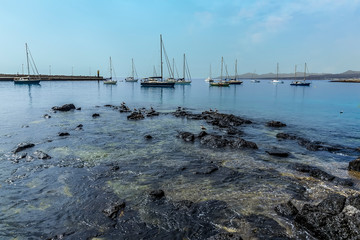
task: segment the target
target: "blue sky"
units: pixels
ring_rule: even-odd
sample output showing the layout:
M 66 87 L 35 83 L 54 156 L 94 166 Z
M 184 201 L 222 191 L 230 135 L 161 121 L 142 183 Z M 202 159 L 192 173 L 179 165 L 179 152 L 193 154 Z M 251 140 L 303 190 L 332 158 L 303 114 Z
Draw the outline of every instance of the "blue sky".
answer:
M 72 74 L 81 75 L 94 74 L 98 68 L 102 75 L 108 76 L 109 56 L 112 56 L 114 68 L 118 77 L 125 77 L 131 73 L 131 58 L 133 58 L 140 77 L 152 75 L 154 64 L 159 70 L 159 35 L 162 34 L 168 56 L 175 59 L 179 72 L 181 68 L 182 54 L 186 53 L 192 77 L 207 77 L 211 63 L 214 76 L 219 74 L 222 55 L 231 75 L 235 59 L 238 59 L 238 70 L 239 74 L 248 72 L 265 73 L 276 71 L 276 62 L 280 63 L 280 72 L 292 72 L 295 64 L 299 65 L 297 70 L 301 71 L 306 61 L 311 72 L 325 72 L 336 73 L 348 70 L 360 70 L 360 49 L 359 45 L 360 33 L 360 0 L 275 0 L 271 1 L 241 0 L 73 0 L 0 0 L 0 73 L 12 73 L 21 72 L 21 65 L 26 62 L 24 44 L 28 43 L 40 73 L 48 75 L 50 64 L 52 74 Z

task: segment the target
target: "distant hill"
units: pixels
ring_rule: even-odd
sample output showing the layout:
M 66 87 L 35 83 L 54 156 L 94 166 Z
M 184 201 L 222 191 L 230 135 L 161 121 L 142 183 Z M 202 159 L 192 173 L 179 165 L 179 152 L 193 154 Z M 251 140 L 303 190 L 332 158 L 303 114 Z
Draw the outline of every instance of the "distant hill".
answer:
M 358 78 L 360 78 L 360 71 L 357 71 L 349 70 L 342 73 L 335 74 L 327 73 L 307 73 L 306 76 L 307 79 L 320 80 L 347 79 Z M 244 79 L 275 79 L 276 77 L 276 73 L 257 74 L 255 73 L 244 73 L 246 74 L 237 75 L 237 78 Z M 280 74 L 279 75 L 279 79 L 294 79 L 294 73 L 282 73 Z M 305 76 L 303 72 L 297 72 L 296 77 L 297 75 L 297 79 L 301 79 Z M 235 76 L 229 76 L 232 78 Z

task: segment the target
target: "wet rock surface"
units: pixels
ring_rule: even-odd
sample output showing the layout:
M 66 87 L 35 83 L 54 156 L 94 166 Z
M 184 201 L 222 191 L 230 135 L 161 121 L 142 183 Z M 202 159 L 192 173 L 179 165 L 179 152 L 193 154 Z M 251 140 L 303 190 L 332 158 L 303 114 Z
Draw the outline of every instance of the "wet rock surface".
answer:
M 95 118 L 100 117 L 100 114 L 96 113 L 95 113 L 91 115 L 93 116 L 91 117 Z
M 58 136 L 67 136 L 71 135 L 67 132 L 62 132 L 58 133 Z
M 289 202 L 285 204 L 281 204 L 276 207 L 275 210 L 281 216 L 291 219 L 299 229 L 305 229 L 311 233 L 315 238 L 322 239 L 357 239 L 360 232 L 360 213 L 356 203 L 359 202 L 359 195 L 351 196 L 347 198 L 345 196 L 338 194 L 331 194 L 317 205 L 305 204 L 299 212 L 294 205 Z
M 286 124 L 279 121 L 269 121 L 271 122 L 267 122 L 266 124 L 268 127 L 272 127 L 277 128 L 285 127 L 287 126 Z
M 38 159 L 51 159 L 51 156 L 50 156 L 46 153 L 42 151 L 38 150 L 33 153 Z
M 17 153 L 24 150 L 28 148 L 34 147 L 36 145 L 32 143 L 22 143 L 18 144 L 18 145 L 13 152 L 16 153 Z
M 348 170 L 354 171 L 356 171 L 360 172 L 360 158 L 357 158 L 357 159 L 350 162 L 349 161 Z
M 55 106 L 51 108 L 55 111 L 68 111 L 76 109 L 75 105 L 73 104 L 65 104 L 61 106 Z
M 342 185 L 345 186 L 352 186 L 353 184 L 353 182 L 349 179 L 342 179 L 328 173 L 314 166 L 307 165 L 305 164 L 297 163 L 292 165 L 292 168 L 297 171 L 305 173 L 309 173 L 310 176 L 321 180 L 333 182 L 336 184 Z
M 140 120 L 145 118 L 143 114 L 141 112 L 135 111 L 137 112 L 133 112 L 128 116 L 127 117 L 128 120 Z
M 178 137 L 182 139 L 187 142 L 193 142 L 195 139 L 195 135 L 189 132 L 180 132 L 178 135 Z
M 312 151 L 323 151 L 332 152 L 330 153 L 338 152 L 341 150 L 346 150 L 345 147 L 339 146 L 332 146 L 328 144 L 318 141 L 313 141 L 306 139 L 302 137 L 299 137 L 295 135 L 284 133 L 278 133 L 276 136 L 276 138 L 284 140 L 297 140 L 297 143 L 301 146 L 306 148 L 307 150 Z
M 265 151 L 266 153 L 273 156 L 282 157 L 286 158 L 287 157 L 291 154 L 288 152 L 276 150 L 268 150 L 270 151 Z

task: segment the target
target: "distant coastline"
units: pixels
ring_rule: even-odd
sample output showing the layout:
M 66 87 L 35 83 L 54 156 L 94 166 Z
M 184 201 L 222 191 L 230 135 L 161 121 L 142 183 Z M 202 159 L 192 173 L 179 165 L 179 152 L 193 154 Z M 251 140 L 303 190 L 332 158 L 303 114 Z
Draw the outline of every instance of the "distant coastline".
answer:
M 41 81 L 102 81 L 104 78 L 101 76 L 88 76 L 64 75 L 40 75 L 41 79 Z M 14 77 L 19 77 L 26 76 L 28 75 L 16 74 L 0 74 L 0 81 L 13 81 Z
M 338 82 L 353 83 L 360 83 L 360 79 L 338 79 L 336 80 L 332 80 L 329 82 Z

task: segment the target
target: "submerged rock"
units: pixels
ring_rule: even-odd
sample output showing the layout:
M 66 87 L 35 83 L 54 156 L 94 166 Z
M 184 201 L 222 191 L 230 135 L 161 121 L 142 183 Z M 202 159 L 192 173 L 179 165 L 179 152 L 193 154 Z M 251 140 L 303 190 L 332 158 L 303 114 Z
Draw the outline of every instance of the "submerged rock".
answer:
M 159 189 L 158 190 L 154 190 L 149 193 L 150 198 L 153 200 L 158 200 L 166 196 L 165 195 L 165 194 L 163 190 Z
M 287 125 L 279 121 L 270 121 L 269 123 L 268 121 L 266 125 L 269 127 L 273 127 L 278 128 L 287 126 Z
M 360 172 L 360 157 L 356 159 L 350 162 L 349 161 L 348 170 L 354 171 L 356 171 Z
M 92 116 L 93 118 L 100 117 L 100 114 L 96 113 L 95 112 Z
M 200 143 L 209 147 L 214 148 L 223 148 L 227 146 L 228 144 L 228 140 L 222 137 L 222 136 L 207 134 L 200 139 Z
M 77 130 L 83 130 L 83 126 L 84 125 L 80 124 L 74 129 Z
M 271 150 L 267 151 L 264 151 L 268 154 L 274 156 L 280 157 L 284 157 L 284 158 L 289 156 L 290 154 L 291 153 L 287 152 L 276 150 Z
M 58 107 L 60 106 L 56 106 L 52 107 L 53 110 L 58 111 L 69 111 L 77 108 L 75 106 L 74 104 L 65 104 L 65 105 Z
M 245 148 L 258 149 L 258 147 L 256 143 L 242 139 L 243 138 L 238 138 L 240 139 L 237 139 L 231 143 L 231 146 L 235 148 Z
M 115 203 L 111 203 L 107 208 L 103 210 L 103 213 L 108 217 L 114 220 L 118 217 L 118 214 L 120 210 L 125 208 L 126 205 L 125 202 L 113 202 Z
M 195 172 L 197 173 L 195 174 L 210 174 L 218 170 L 219 168 L 215 165 L 206 165 L 208 166 L 203 166 Z
M 18 144 L 17 148 L 12 152 L 17 153 L 24 150 L 28 148 L 34 147 L 36 145 L 32 143 L 22 143 Z
M 51 117 L 51 116 L 47 114 L 46 114 L 42 116 L 46 119 L 52 118 Z
M 300 172 L 309 173 L 310 176 L 318 179 L 332 182 L 336 184 L 342 185 L 345 186 L 353 186 L 353 182 L 349 179 L 344 179 L 336 177 L 314 166 L 307 165 L 305 164 L 297 163 L 292 165 L 293 169 Z
M 288 217 L 288 218 L 293 217 L 297 215 L 299 211 L 297 209 L 290 200 L 288 202 L 277 205 L 274 210 L 275 210 L 276 213 L 281 216 Z
M 195 135 L 189 132 L 180 132 L 178 135 L 178 137 L 182 139 L 187 142 L 193 142 L 195 139 Z
M 35 151 L 33 154 L 39 159 L 52 159 L 50 158 L 52 157 L 47 154 L 39 150 Z

